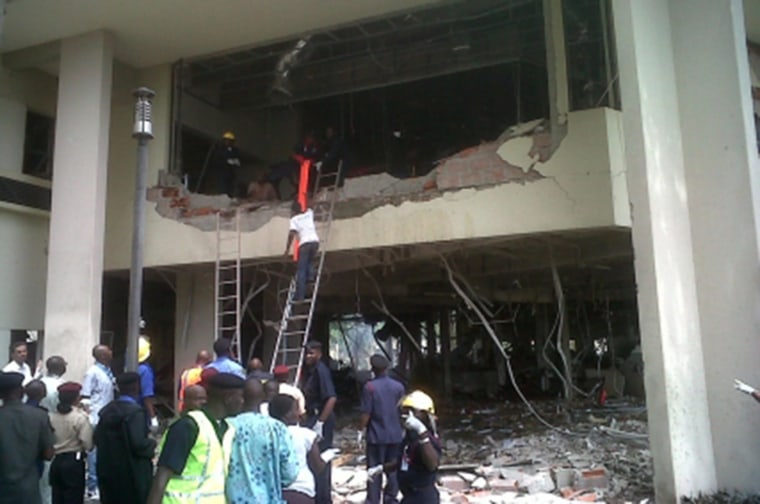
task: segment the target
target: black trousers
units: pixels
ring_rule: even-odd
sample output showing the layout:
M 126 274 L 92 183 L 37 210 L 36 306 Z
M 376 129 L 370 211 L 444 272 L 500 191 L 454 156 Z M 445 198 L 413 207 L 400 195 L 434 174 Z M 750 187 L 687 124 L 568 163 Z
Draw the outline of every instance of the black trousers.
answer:
M 79 455 L 75 452 L 66 452 L 68 453 L 57 454 L 53 460 L 50 468 L 49 479 L 52 490 L 52 504 L 83 504 L 84 500 L 85 484 L 85 463 L 86 455 L 80 454 Z

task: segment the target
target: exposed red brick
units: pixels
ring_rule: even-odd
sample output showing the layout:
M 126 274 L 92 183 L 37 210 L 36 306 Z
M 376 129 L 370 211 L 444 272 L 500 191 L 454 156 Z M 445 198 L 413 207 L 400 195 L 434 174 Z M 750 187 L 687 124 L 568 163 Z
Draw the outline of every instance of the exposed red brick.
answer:
M 180 196 L 180 192 L 179 188 L 174 187 L 171 187 L 167 188 L 163 188 L 162 191 L 162 197 L 167 198 L 175 198 Z

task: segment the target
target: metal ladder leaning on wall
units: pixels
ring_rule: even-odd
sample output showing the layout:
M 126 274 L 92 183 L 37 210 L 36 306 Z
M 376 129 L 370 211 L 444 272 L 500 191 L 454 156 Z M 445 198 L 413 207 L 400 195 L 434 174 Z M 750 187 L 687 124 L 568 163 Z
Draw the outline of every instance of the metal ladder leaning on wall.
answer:
M 217 244 L 215 270 L 215 335 L 217 339 L 225 337 L 230 339 L 233 352 L 239 352 L 241 315 L 241 238 L 241 208 L 221 210 L 216 213 L 216 240 Z
M 318 196 L 320 188 L 326 188 L 326 199 L 322 201 L 314 201 L 313 206 L 315 224 L 320 238 L 320 242 L 316 260 L 318 264 L 312 292 L 300 301 L 294 301 L 294 297 L 296 285 L 296 273 L 291 280 L 287 291 L 285 304 L 275 343 L 270 366 L 271 373 L 276 365 L 286 365 L 291 369 L 295 369 L 294 384 L 298 383 L 300 379 L 305 351 L 304 346 L 310 333 L 315 306 L 321 280 L 326 249 L 328 244 L 334 209 L 342 167 L 342 160 L 335 173 L 324 174 L 318 171 L 314 190 L 314 194 Z M 331 183 L 323 184 L 326 180 Z

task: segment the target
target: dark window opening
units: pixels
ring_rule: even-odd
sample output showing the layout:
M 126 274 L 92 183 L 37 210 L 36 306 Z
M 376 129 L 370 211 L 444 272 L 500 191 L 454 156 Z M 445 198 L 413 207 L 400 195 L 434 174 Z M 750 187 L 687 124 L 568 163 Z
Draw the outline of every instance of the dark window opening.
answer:
M 48 180 L 52 180 L 54 143 L 55 125 L 55 119 L 51 117 L 46 116 L 29 111 L 27 113 L 25 133 L 24 156 L 22 172 L 25 174 L 41 178 Z

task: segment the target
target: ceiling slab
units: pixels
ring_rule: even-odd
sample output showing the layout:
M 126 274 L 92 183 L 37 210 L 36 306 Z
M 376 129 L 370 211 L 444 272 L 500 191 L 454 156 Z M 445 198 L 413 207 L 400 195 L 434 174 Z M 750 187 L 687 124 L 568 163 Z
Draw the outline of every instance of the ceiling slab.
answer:
M 79 0 L 13 0 L 7 4 L 0 52 L 14 51 L 98 30 L 108 30 L 115 36 L 117 58 L 134 67 L 141 68 L 188 58 L 262 44 L 318 30 L 442 2 L 431 0 L 289 0 L 226 0 L 219 2 L 204 0 Z

